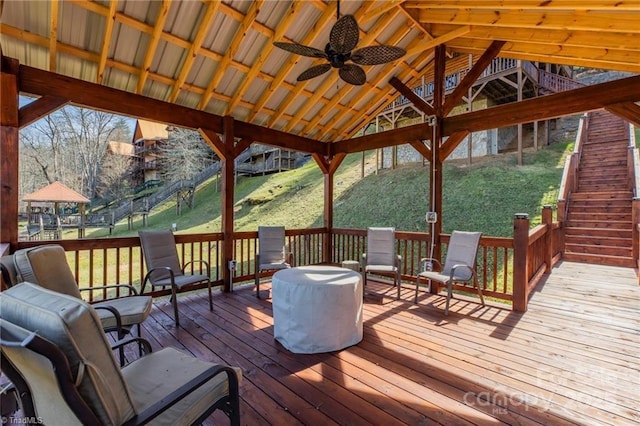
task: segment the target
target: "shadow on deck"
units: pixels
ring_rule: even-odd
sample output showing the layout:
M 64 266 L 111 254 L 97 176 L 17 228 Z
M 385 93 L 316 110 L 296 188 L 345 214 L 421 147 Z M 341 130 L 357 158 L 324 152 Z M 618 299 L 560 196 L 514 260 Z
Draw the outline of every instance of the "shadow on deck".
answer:
M 143 335 L 156 347 L 167 346 L 182 348 L 203 359 L 240 366 L 245 374 L 241 388 L 242 424 L 274 424 L 351 424 L 546 424 L 637 424 L 640 420 L 640 289 L 633 269 L 560 262 L 532 297 L 526 315 L 493 306 L 482 307 L 473 299 L 454 299 L 449 317 L 443 316 L 445 298 L 421 292 L 419 305 L 413 304 L 413 288 L 406 283 L 400 302 L 392 298 L 366 298 L 364 308 L 364 340 L 357 345 L 338 352 L 312 355 L 293 355 L 273 339 L 271 299 L 258 300 L 250 288 L 214 297 L 214 311 L 210 313 L 205 292 L 180 296 L 181 327 L 176 330 L 168 300 L 157 300 L 151 317 L 144 325 Z M 387 285 L 371 283 L 369 291 L 390 291 Z M 216 415 L 208 422 L 226 424 L 226 420 Z

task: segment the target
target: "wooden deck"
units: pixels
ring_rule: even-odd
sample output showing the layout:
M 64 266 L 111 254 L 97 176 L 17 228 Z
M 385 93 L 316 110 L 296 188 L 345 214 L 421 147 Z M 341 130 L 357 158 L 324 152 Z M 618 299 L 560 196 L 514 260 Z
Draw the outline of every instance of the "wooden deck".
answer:
M 449 317 L 443 316 L 444 297 L 421 293 L 419 305 L 413 304 L 413 289 L 406 283 L 402 300 L 366 298 L 364 310 L 364 340 L 357 345 L 338 352 L 313 355 L 294 355 L 273 340 L 271 299 L 257 300 L 251 288 L 215 296 L 214 312 L 209 311 L 204 293 L 180 296 L 181 328 L 175 329 L 168 300 L 158 300 L 143 332 L 155 347 L 172 345 L 186 350 L 201 358 L 242 367 L 244 376 L 241 386 L 242 423 L 247 425 L 278 424 L 342 425 L 441 424 L 474 424 L 615 425 L 640 423 L 640 289 L 633 269 L 561 262 L 533 295 L 527 314 L 519 314 L 493 306 L 482 308 L 474 299 L 454 300 Z M 395 294 L 388 286 L 373 283 L 368 289 Z M 221 414 L 215 414 L 209 423 L 226 424 Z

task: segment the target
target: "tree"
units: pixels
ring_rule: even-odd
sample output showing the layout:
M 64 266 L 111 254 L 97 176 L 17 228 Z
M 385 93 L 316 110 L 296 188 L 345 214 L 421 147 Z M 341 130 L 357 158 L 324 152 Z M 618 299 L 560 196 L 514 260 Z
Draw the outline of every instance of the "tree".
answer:
M 109 141 L 116 137 L 127 142 L 131 140 L 131 132 L 124 118 L 106 113 L 72 106 L 68 106 L 43 118 L 20 132 L 21 146 L 21 189 L 25 192 L 31 192 L 46 183 L 60 181 L 91 199 L 95 197 L 100 177 L 100 172 Z
M 133 165 L 131 157 L 117 153 L 107 152 L 104 158 L 100 169 L 99 180 L 97 190 L 97 195 L 103 198 L 110 199 L 118 202 L 125 198 L 130 192 L 131 188 L 131 181 L 130 177 L 132 172 Z
M 162 164 L 162 176 L 165 181 L 170 182 L 181 180 L 188 180 L 211 164 L 217 158 L 213 152 L 202 138 L 197 132 L 187 129 L 172 127 L 169 132 L 167 142 L 161 145 L 160 150 L 160 156 Z

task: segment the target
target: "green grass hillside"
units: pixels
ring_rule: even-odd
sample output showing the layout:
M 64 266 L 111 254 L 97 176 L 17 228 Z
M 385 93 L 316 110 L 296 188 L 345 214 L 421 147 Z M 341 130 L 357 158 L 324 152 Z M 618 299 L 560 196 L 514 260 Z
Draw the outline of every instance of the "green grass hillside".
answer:
M 540 222 L 540 208 L 546 204 L 555 204 L 566 152 L 572 148 L 570 143 L 554 145 L 536 153 L 524 153 L 524 166 L 517 167 L 515 153 L 479 159 L 475 164 L 469 166 L 462 162 L 453 161 L 445 163 L 443 195 L 443 230 L 448 234 L 452 229 L 481 231 L 490 236 L 512 236 L 513 214 L 523 212 L 529 214 L 533 225 Z M 394 226 L 397 230 L 414 231 L 427 231 L 424 215 L 428 208 L 429 168 L 418 165 L 408 165 L 374 174 L 375 155 L 371 153 L 365 157 L 365 177 L 361 178 L 362 154 L 352 154 L 345 159 L 335 176 L 335 195 L 334 226 L 339 227 L 364 229 L 369 226 Z M 235 194 L 236 231 L 255 231 L 260 224 L 283 225 L 290 229 L 322 226 L 323 198 L 323 177 L 315 162 L 311 161 L 297 170 L 264 176 L 238 178 Z M 196 195 L 196 207 L 192 210 L 185 208 L 181 216 L 176 216 L 175 202 L 170 202 L 150 214 L 148 228 L 168 228 L 175 222 L 180 233 L 219 232 L 221 227 L 219 186 L 215 178 L 198 188 Z M 142 224 L 140 218 L 134 222 L 134 230 L 128 231 L 126 223 L 117 225 L 115 236 L 136 235 Z M 96 230 L 91 236 L 105 236 L 105 230 Z

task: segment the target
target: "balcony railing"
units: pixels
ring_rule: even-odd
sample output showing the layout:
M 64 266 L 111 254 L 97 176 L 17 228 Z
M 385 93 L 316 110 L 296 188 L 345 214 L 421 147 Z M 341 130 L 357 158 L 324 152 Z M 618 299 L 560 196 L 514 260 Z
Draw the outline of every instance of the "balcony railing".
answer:
M 514 238 L 482 237 L 477 260 L 477 271 L 480 285 L 486 295 L 513 305 L 518 310 L 526 310 L 527 299 L 544 272 L 548 272 L 554 262 L 558 260 L 561 246 L 559 226 L 551 221 L 551 211 L 549 207 L 543 213 L 543 224 L 529 231 L 529 219 L 518 218 L 514 223 Z M 105 283 L 120 283 L 129 284 L 139 289 L 145 273 L 139 238 L 134 237 L 87 240 L 56 240 L 67 252 L 67 257 L 77 281 L 81 287 L 99 286 Z M 286 242 L 294 257 L 295 266 L 324 263 L 338 264 L 344 260 L 359 260 L 366 249 L 366 230 L 348 229 L 334 229 L 330 235 L 326 228 L 286 230 Z M 211 278 L 215 286 L 222 286 L 225 263 L 222 233 L 176 235 L 176 242 L 179 255 L 184 263 L 194 260 L 206 260 L 211 265 Z M 396 232 L 397 251 L 402 257 L 401 274 L 404 281 L 413 283 L 418 270 L 420 258 L 427 257 L 430 238 L 429 233 L 409 232 Z M 257 232 L 238 232 L 234 234 L 233 255 L 237 265 L 232 277 L 234 287 L 251 281 L 254 276 Z M 450 235 L 441 235 L 443 257 Z M 24 242 L 18 244 L 19 248 L 34 246 L 39 242 Z M 168 295 L 170 290 L 161 290 L 150 293 L 155 296 Z M 325 253 L 326 245 L 331 246 L 330 253 Z M 469 291 L 466 287 L 458 285 L 457 289 Z M 93 296 L 99 299 L 106 297 L 106 293 L 101 296 Z

